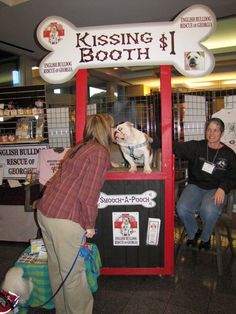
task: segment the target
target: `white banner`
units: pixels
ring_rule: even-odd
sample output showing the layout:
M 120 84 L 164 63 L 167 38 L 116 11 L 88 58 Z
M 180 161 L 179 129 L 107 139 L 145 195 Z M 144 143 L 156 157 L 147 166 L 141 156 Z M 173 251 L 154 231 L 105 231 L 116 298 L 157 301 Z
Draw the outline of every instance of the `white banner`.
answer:
M 37 169 L 38 165 L 38 153 L 40 150 L 48 148 L 48 144 L 40 145 L 36 145 L 33 144 L 29 145 L 24 145 L 16 146 L 18 145 L 6 146 L 0 146 L 0 163 L 3 164 L 3 178 L 25 179 L 28 172 L 32 169 Z
M 146 23 L 121 25 L 111 25 L 92 27 L 78 28 L 64 18 L 56 16 L 51 16 L 43 20 L 37 28 L 37 37 L 42 46 L 51 52 L 43 59 L 40 65 L 40 74 L 43 79 L 50 83 L 62 83 L 71 79 L 78 69 L 114 67 L 123 67 L 153 65 L 169 64 L 174 66 L 181 74 L 191 77 L 197 77 L 209 74 L 214 69 L 214 57 L 212 53 L 200 43 L 207 39 L 214 32 L 216 25 L 216 19 L 214 13 L 207 7 L 203 5 L 193 5 L 180 13 L 173 22 Z
M 155 199 L 157 195 L 157 193 L 156 192 L 152 190 L 148 190 L 141 194 L 126 194 L 108 195 L 102 192 L 101 191 L 98 203 L 98 208 L 100 209 L 104 208 L 108 206 L 121 206 L 140 205 L 144 207 L 149 208 L 155 207 L 156 203 L 153 199 Z

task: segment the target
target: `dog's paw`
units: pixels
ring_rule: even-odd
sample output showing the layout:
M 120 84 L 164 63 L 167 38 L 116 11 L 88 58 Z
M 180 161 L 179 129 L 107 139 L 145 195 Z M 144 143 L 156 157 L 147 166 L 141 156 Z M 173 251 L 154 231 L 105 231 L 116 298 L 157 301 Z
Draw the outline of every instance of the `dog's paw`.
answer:
M 144 168 L 144 171 L 142 171 L 146 174 L 150 174 L 152 171 L 152 169 L 150 168 Z
M 137 167 L 132 167 L 134 166 L 130 167 L 129 171 L 130 173 L 134 173 L 137 172 Z

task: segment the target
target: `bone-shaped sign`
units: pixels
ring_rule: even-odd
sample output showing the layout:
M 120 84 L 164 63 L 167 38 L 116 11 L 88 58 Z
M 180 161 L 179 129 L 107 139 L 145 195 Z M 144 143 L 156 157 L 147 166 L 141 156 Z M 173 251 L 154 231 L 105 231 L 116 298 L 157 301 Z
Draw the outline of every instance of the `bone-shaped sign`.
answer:
M 156 198 L 157 194 L 154 190 L 149 190 L 141 194 L 129 194 L 109 195 L 106 194 L 102 192 L 101 191 L 98 203 L 98 208 L 102 209 L 108 206 L 121 206 L 140 205 L 147 208 L 151 208 L 155 206 L 156 202 L 152 199 Z
M 214 32 L 216 22 L 215 15 L 209 8 L 203 5 L 194 5 L 182 11 L 172 22 L 147 23 L 76 28 L 73 24 L 61 17 L 53 16 L 47 18 L 40 23 L 37 29 L 37 37 L 42 46 L 51 52 L 43 59 L 40 65 L 40 74 L 43 79 L 50 83 L 62 83 L 71 79 L 78 69 L 114 67 L 122 67 L 169 64 L 175 66 L 176 69 L 185 76 L 196 77 L 206 75 L 212 71 L 214 67 L 214 58 L 212 53 L 205 47 L 201 43 Z

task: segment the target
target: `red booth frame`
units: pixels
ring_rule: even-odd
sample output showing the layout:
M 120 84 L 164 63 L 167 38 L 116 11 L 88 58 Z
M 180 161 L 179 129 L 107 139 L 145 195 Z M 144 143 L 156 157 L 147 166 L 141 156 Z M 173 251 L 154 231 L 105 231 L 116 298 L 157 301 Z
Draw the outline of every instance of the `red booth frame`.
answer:
M 137 173 L 133 174 L 126 172 L 108 172 L 105 180 L 163 180 L 165 184 L 164 195 L 165 212 L 164 231 L 164 267 L 136 268 L 118 268 L 106 267 L 101 269 L 101 273 L 104 275 L 172 275 L 174 271 L 174 160 L 172 150 L 172 105 L 171 82 L 171 65 L 162 65 L 160 68 L 160 85 L 161 107 L 161 118 L 162 160 L 162 168 L 160 172 L 154 171 L 150 174 Z M 78 142 L 82 139 L 85 122 L 86 120 L 87 110 L 88 70 L 79 70 L 76 75 L 76 142 Z

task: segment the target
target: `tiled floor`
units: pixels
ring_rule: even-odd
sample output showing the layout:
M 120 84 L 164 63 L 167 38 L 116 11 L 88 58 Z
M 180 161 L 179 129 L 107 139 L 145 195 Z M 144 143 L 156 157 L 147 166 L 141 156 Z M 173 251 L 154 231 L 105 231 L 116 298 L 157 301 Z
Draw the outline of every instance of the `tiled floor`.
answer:
M 95 300 L 94 305 L 94 314 L 149 314 L 153 313 L 178 314 L 201 314 L 205 313 L 212 314 L 229 314 L 236 313 L 236 258 L 231 260 L 230 253 L 225 254 L 223 259 L 224 267 L 224 274 L 220 277 L 217 273 L 216 258 L 212 255 L 206 254 L 199 252 L 193 255 L 190 250 L 184 250 L 183 254 L 175 268 L 175 272 L 173 276 L 103 276 L 99 277 L 99 288 L 94 296 Z M 8 268 L 12 266 L 20 254 L 29 243 L 18 243 L 0 242 L 0 280 L 2 280 Z M 37 310 L 30 309 L 28 313 L 46 313 L 51 314 L 56 311 Z

